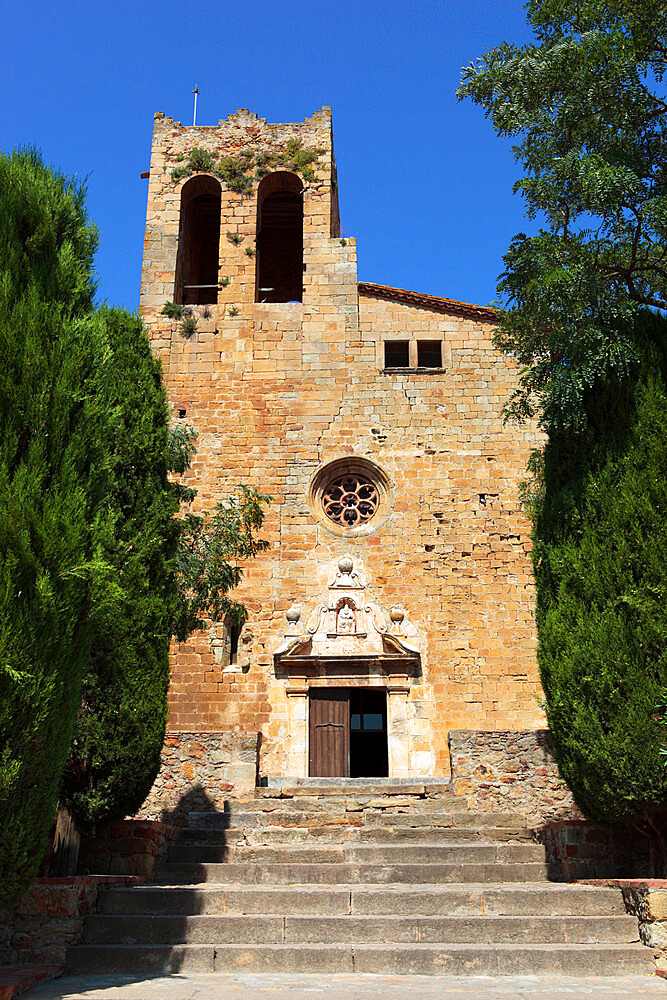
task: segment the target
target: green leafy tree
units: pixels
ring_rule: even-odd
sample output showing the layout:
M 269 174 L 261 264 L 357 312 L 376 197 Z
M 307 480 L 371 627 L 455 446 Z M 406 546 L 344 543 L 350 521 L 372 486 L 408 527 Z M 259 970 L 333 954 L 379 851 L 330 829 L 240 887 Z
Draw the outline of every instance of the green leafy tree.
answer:
M 158 772 L 168 713 L 169 647 L 172 634 L 181 640 L 205 625 L 205 617 L 243 623 L 246 609 L 227 594 L 240 583 L 243 571 L 236 560 L 250 558 L 268 545 L 253 534 L 260 529 L 269 497 L 244 486 L 208 514 L 187 513 L 176 519 L 180 504 L 190 504 L 197 492 L 168 477 L 186 472 L 194 452 L 195 434 L 189 426 L 169 427 L 168 408 L 158 361 L 153 357 L 142 321 L 118 309 L 97 315 L 107 330 L 113 361 L 95 387 L 114 419 L 111 448 L 113 529 L 99 540 L 106 561 L 116 569 L 113 597 L 108 600 L 108 588 L 93 593 L 90 612 L 93 641 L 74 741 L 65 773 L 64 798 L 80 829 L 91 832 L 108 822 L 138 811 Z
M 667 102 L 662 84 L 667 50 L 667 4 L 652 0 L 528 0 L 527 18 L 537 37 L 534 43 L 520 47 L 504 42 L 464 70 L 458 94 L 480 104 L 499 136 L 515 139 L 514 153 L 525 173 L 514 185 L 526 200 L 528 217 L 543 224 L 534 235 L 517 234 L 505 255 L 499 291 L 508 309 L 499 316 L 498 346 L 516 357 L 523 370 L 520 387 L 508 407 L 508 414 L 520 417 L 539 412 L 546 427 L 583 420 L 582 400 L 587 389 L 609 373 L 623 379 L 639 361 L 628 332 L 640 306 L 667 308 Z
M 666 802 L 667 781 L 660 757 L 658 702 L 667 677 L 665 654 L 667 623 L 665 583 L 667 484 L 666 320 L 648 310 L 667 308 L 667 109 L 662 82 L 667 51 L 667 5 L 649 0 L 529 0 L 525 8 L 536 42 L 522 47 L 503 42 L 465 70 L 458 94 L 481 104 L 499 135 L 515 139 L 514 152 L 525 173 L 514 186 L 526 199 L 528 217 L 542 225 L 534 235 L 517 234 L 506 253 L 499 288 L 506 310 L 499 314 L 496 345 L 520 362 L 519 389 L 505 408 L 507 419 L 538 415 L 548 435 L 546 448 L 533 454 L 527 497 L 533 525 L 533 559 L 537 588 L 538 657 L 548 719 L 560 769 L 584 814 L 601 823 L 633 825 L 655 837 L 664 867 L 665 852 L 656 817 Z
M 92 388 L 108 419 L 105 435 L 109 450 L 109 489 L 106 501 L 107 516 L 96 538 L 105 562 L 114 569 L 113 581 L 105 579 L 91 588 L 88 617 L 92 638 L 75 733 L 66 768 L 62 796 L 81 830 L 94 830 L 98 825 L 136 811 L 148 792 L 158 768 L 167 717 L 168 657 L 173 625 L 181 604 L 176 573 L 176 556 L 181 530 L 175 516 L 179 509 L 180 489 L 169 480 L 169 411 L 158 362 L 153 356 L 141 319 L 121 310 L 100 309 L 92 319 L 108 346 L 109 362 L 97 371 Z

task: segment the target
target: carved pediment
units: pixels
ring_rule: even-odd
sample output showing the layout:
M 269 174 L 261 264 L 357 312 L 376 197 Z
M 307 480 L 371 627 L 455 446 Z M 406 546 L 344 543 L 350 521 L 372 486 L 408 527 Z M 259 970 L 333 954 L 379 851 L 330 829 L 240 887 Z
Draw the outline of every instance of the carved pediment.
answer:
M 338 570 L 328 588 L 328 599 L 313 609 L 304 624 L 301 609 L 295 605 L 286 612 L 288 625 L 283 642 L 273 655 L 277 666 L 287 667 L 291 663 L 305 666 L 307 659 L 319 664 L 336 663 L 344 665 L 345 661 L 374 661 L 385 670 L 395 669 L 401 673 L 415 673 L 420 667 L 420 650 L 408 634 L 413 631 L 402 609 L 392 607 L 386 616 L 378 605 L 366 599 L 366 585 L 354 568 L 353 560 L 346 556 L 338 561 Z

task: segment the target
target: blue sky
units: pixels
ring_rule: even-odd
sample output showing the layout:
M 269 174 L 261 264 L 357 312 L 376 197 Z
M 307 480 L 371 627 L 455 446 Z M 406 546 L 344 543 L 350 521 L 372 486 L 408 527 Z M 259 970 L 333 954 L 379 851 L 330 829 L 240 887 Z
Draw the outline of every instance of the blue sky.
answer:
M 359 278 L 484 304 L 493 299 L 504 252 L 512 235 L 526 226 L 521 199 L 510 192 L 518 171 L 507 142 L 498 140 L 479 108 L 454 98 L 461 67 L 501 40 L 529 40 L 520 0 L 442 0 L 438 2 L 282 0 L 172 2 L 168 0 L 118 0 L 114 3 L 25 1 L 4 6 L 1 43 L 0 144 L 3 150 L 32 143 L 40 148 L 46 160 L 66 172 L 88 178 L 88 210 L 102 233 L 97 261 L 101 298 L 135 310 L 138 301 L 147 183 L 138 176 L 149 164 L 153 112 L 160 111 L 191 124 L 193 86 L 200 87 L 198 123 L 210 124 L 243 106 L 272 121 L 299 121 L 323 105 L 332 105 L 342 222 L 347 235 L 358 238 Z

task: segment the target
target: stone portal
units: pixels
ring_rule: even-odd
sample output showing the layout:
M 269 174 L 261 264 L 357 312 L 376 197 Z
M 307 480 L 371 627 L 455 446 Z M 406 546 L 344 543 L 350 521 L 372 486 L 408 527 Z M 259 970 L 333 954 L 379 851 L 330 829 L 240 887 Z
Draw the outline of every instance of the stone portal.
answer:
M 294 777 L 408 777 L 410 773 L 410 737 L 407 708 L 410 686 L 420 674 L 421 659 L 418 647 L 407 636 L 412 629 L 402 609 L 393 607 L 387 615 L 366 597 L 366 586 L 351 557 L 343 555 L 330 585 L 327 602 L 314 607 L 304 627 L 299 606 L 287 610 L 288 627 L 283 642 L 273 657 L 277 676 L 286 678 L 289 707 L 289 725 L 287 737 L 288 773 Z

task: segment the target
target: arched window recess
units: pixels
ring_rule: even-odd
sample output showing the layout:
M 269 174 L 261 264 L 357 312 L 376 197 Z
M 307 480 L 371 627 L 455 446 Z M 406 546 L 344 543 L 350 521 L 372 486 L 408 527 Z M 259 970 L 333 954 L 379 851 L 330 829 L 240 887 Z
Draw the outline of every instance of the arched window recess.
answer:
M 182 304 L 217 304 L 221 198 L 221 184 L 214 178 L 207 175 L 199 175 L 187 181 L 183 186 L 181 193 L 180 221 L 174 297 L 174 302 Z
M 258 188 L 257 205 L 256 302 L 301 302 L 303 297 L 303 183 L 300 177 L 287 171 L 278 171 L 263 178 Z

